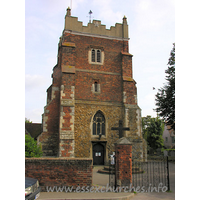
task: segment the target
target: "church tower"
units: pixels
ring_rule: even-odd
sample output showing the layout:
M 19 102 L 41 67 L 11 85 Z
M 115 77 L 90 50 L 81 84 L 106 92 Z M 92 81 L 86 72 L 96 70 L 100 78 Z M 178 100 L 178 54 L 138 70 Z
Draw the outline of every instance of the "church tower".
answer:
M 137 101 L 137 92 L 136 83 L 132 76 L 132 56 L 129 52 L 128 41 L 129 43 L 127 18 L 124 16 L 122 24 L 117 23 L 108 30 L 99 20 L 94 20 L 84 27 L 77 17 L 72 17 L 70 8 L 68 8 L 65 18 L 65 26 L 58 45 L 58 57 L 56 66 L 53 69 L 52 79 L 52 84 L 47 90 L 47 104 L 44 108 L 44 113 L 42 117 L 43 127 L 43 131 L 37 140 L 42 146 L 44 156 L 73 157 L 80 157 L 93 158 L 94 164 L 104 164 L 108 161 L 108 157 L 114 150 L 114 144 L 119 138 L 119 132 L 110 128 L 119 126 L 119 121 L 122 121 L 123 125 L 131 129 L 123 132 L 123 136 L 128 138 L 133 144 L 134 155 L 138 155 L 140 159 L 144 160 L 146 155 L 146 144 L 142 136 L 141 119 L 141 110 L 138 106 Z

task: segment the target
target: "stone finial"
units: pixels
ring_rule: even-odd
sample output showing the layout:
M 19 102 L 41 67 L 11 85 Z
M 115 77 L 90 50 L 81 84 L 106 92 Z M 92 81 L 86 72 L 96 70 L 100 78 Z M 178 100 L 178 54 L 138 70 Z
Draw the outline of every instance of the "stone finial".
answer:
M 125 15 L 124 14 L 123 20 L 123 24 L 127 24 L 127 19 Z
M 71 16 L 71 10 L 69 6 L 67 9 L 67 16 Z

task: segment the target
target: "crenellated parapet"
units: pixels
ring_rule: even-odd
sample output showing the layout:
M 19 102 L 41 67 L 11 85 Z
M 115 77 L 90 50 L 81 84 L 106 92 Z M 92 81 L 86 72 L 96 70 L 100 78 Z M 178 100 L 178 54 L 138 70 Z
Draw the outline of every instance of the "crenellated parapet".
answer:
M 128 39 L 128 29 L 127 18 L 124 16 L 122 25 L 121 23 L 116 23 L 115 26 L 111 26 L 110 29 L 106 29 L 106 26 L 102 24 L 100 20 L 93 20 L 92 23 L 88 23 L 88 25 L 87 26 L 83 26 L 83 22 L 77 20 L 79 19 L 76 17 L 71 16 L 71 11 L 69 8 L 65 17 L 65 31 L 69 31 L 76 32 L 84 34 L 100 35 L 105 36 L 116 38 L 121 38 L 129 40 Z

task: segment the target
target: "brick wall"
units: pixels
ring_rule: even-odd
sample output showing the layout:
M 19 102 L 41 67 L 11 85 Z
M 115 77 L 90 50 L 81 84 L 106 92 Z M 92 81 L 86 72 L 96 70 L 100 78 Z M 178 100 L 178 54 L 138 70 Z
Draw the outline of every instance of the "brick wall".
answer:
M 40 185 L 42 189 L 42 191 L 46 191 L 46 186 L 73 186 L 74 189 L 78 186 L 82 187 L 83 186 L 91 186 L 92 184 L 92 159 L 80 158 L 26 158 L 25 161 L 25 176 L 35 178 L 39 180 Z
M 132 143 L 128 141 L 125 137 L 123 137 L 117 141 L 115 145 L 116 159 L 116 174 L 117 186 L 130 186 L 130 185 L 132 182 Z

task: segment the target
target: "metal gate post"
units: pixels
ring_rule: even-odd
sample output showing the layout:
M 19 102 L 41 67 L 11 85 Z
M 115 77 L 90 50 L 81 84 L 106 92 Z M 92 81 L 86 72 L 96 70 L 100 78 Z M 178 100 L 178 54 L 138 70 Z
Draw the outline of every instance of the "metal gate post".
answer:
M 116 191 L 117 184 L 116 173 L 116 155 L 115 153 L 114 160 L 114 170 L 115 174 L 114 172 L 115 182 L 114 187 L 115 189 L 115 193 Z
M 169 169 L 168 156 L 167 157 L 167 175 L 168 187 L 168 191 L 170 191 L 170 187 L 169 176 Z

